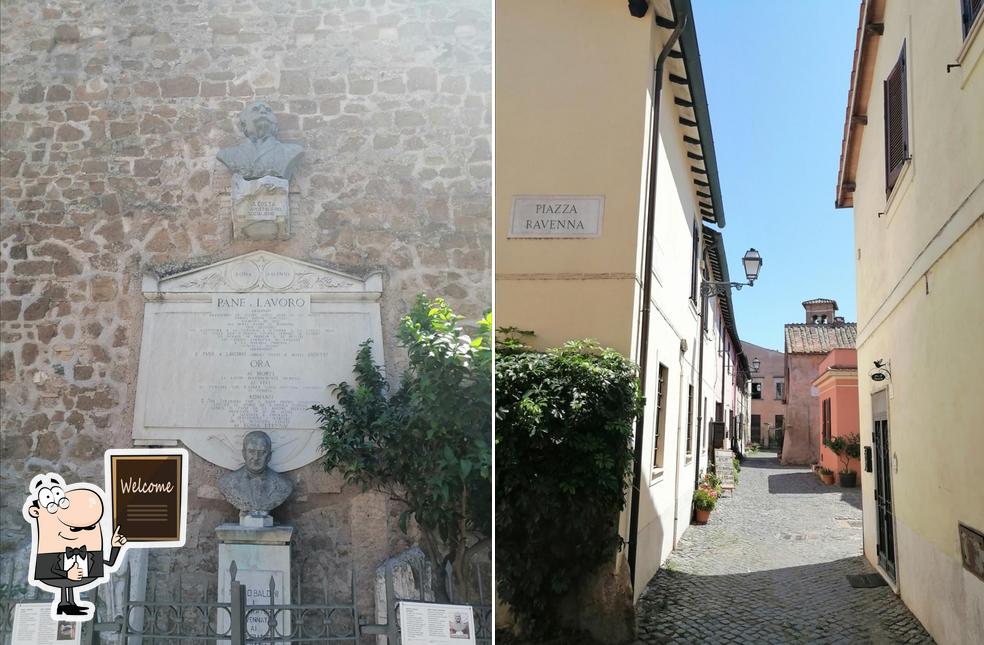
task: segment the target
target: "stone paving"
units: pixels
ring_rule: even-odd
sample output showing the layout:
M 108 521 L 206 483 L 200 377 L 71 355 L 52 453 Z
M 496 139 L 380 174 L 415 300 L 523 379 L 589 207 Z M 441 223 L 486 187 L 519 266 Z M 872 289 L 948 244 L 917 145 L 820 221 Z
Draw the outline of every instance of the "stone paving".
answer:
M 860 490 L 822 485 L 809 468 L 780 466 L 773 453 L 762 452 L 745 459 L 734 494 L 719 501 L 707 526 L 690 526 L 660 572 L 650 581 L 637 606 L 638 645 L 657 643 L 933 643 L 931 637 L 888 586 L 852 589 L 845 576 L 875 571 L 862 557 Z

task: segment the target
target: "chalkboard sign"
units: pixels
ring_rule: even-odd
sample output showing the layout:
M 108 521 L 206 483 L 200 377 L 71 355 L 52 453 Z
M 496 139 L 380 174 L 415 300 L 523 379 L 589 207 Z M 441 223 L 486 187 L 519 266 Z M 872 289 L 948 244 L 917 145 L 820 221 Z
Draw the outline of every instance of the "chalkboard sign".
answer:
M 184 451 L 122 450 L 107 453 L 108 486 L 111 499 L 113 527 L 120 527 L 120 532 L 130 543 L 166 543 L 170 545 L 183 544 L 186 512 L 187 455 Z

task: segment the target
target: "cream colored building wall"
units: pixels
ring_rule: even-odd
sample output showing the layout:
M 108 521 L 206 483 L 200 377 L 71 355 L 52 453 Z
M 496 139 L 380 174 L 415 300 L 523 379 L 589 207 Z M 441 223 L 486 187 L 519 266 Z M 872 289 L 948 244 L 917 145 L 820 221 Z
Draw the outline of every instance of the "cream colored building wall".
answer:
M 890 360 L 888 411 L 897 554 L 897 582 L 902 598 L 939 643 L 984 642 L 984 583 L 961 567 L 957 522 L 984 531 L 984 490 L 980 483 L 982 413 L 979 372 L 984 356 L 984 301 L 981 297 L 984 262 L 984 32 L 965 45 L 960 33 L 959 3 L 909 2 L 887 2 L 884 34 L 880 39 L 867 124 L 864 132 L 854 200 L 855 236 L 859 255 L 857 275 L 858 319 L 859 403 L 863 446 L 872 443 L 871 393 L 885 386 L 866 377 L 875 359 Z M 885 198 L 882 82 L 897 60 L 904 40 L 906 44 L 908 110 L 911 160 L 901 174 L 892 196 Z M 865 555 L 875 564 L 877 537 L 873 473 L 862 473 Z M 945 65 L 959 60 L 962 66 L 947 74 Z
M 647 89 L 651 80 L 650 21 L 632 18 L 623 3 L 613 2 L 543 0 L 539 1 L 505 0 L 496 3 L 496 324 L 535 330 L 539 346 L 554 346 L 572 338 L 592 337 L 621 351 L 630 353 L 637 266 L 637 237 L 643 190 Z M 605 195 L 601 237 L 596 239 L 552 240 L 507 239 L 513 196 L 524 194 Z
M 665 365 L 668 371 L 661 468 L 653 464 L 656 405 L 648 404 L 645 413 L 644 459 L 640 499 L 635 585 L 636 599 L 644 591 L 646 582 L 655 574 L 689 524 L 696 457 L 697 417 L 696 403 L 699 326 L 698 307 L 690 301 L 692 235 L 696 205 L 692 200 L 686 152 L 682 147 L 676 111 L 671 90 L 665 87 L 661 97 L 659 151 L 654 244 L 654 273 L 649 348 L 650 377 L 647 381 L 647 402 L 655 402 L 659 363 Z M 709 323 L 709 333 L 705 338 L 704 392 L 713 412 L 713 403 L 720 398 L 720 359 L 714 350 L 719 342 L 714 330 L 718 327 Z M 686 443 L 688 388 L 691 383 L 695 389 L 694 434 L 689 456 Z M 705 436 L 701 444 L 702 463 L 706 468 L 706 440 Z M 716 316 L 716 307 L 713 298 L 708 306 L 708 316 Z M 688 350 L 681 353 L 681 339 L 686 341 Z M 661 41 L 654 37 L 655 46 L 661 46 Z

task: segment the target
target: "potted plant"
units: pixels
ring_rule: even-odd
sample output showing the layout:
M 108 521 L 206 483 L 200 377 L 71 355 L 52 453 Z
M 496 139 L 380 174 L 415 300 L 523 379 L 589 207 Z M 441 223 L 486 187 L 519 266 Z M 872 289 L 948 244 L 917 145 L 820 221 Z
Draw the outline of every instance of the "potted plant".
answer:
M 834 482 L 834 475 L 833 471 L 824 467 L 820 467 L 819 472 L 821 481 L 826 485 L 832 485 Z
M 702 484 L 694 493 L 693 497 L 694 509 L 694 524 L 703 525 L 707 523 L 711 512 L 716 506 L 718 495 L 717 491 L 713 488 Z
M 850 460 L 860 458 L 860 439 L 858 434 L 853 435 L 839 436 L 824 442 L 827 447 L 838 456 L 841 463 L 841 468 L 838 474 L 841 487 L 855 487 L 857 482 L 857 474 L 849 468 Z

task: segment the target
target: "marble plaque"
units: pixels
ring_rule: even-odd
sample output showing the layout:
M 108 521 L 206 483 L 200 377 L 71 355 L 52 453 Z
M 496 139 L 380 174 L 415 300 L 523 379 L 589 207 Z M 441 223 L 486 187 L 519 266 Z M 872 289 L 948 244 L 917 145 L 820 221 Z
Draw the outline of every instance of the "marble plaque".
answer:
M 244 179 L 239 175 L 233 175 L 231 196 L 233 213 L 233 238 L 239 240 L 287 240 L 290 235 L 288 180 L 269 176 L 251 180 Z
M 145 310 L 133 433 L 137 444 L 179 440 L 202 457 L 226 469 L 242 467 L 242 436 L 253 429 L 265 430 L 273 440 L 272 468 L 280 472 L 295 469 L 319 458 L 320 433 L 311 405 L 334 403 L 334 386 L 343 381 L 354 382 L 352 367 L 359 344 L 372 338 L 377 364 L 383 363 L 379 301 L 382 277 L 377 274 L 364 280 L 264 251 L 260 251 L 161 279 L 149 277 L 144 281 Z
M 508 238 L 600 238 L 605 197 L 601 196 L 549 195 L 516 195 L 513 199 Z

